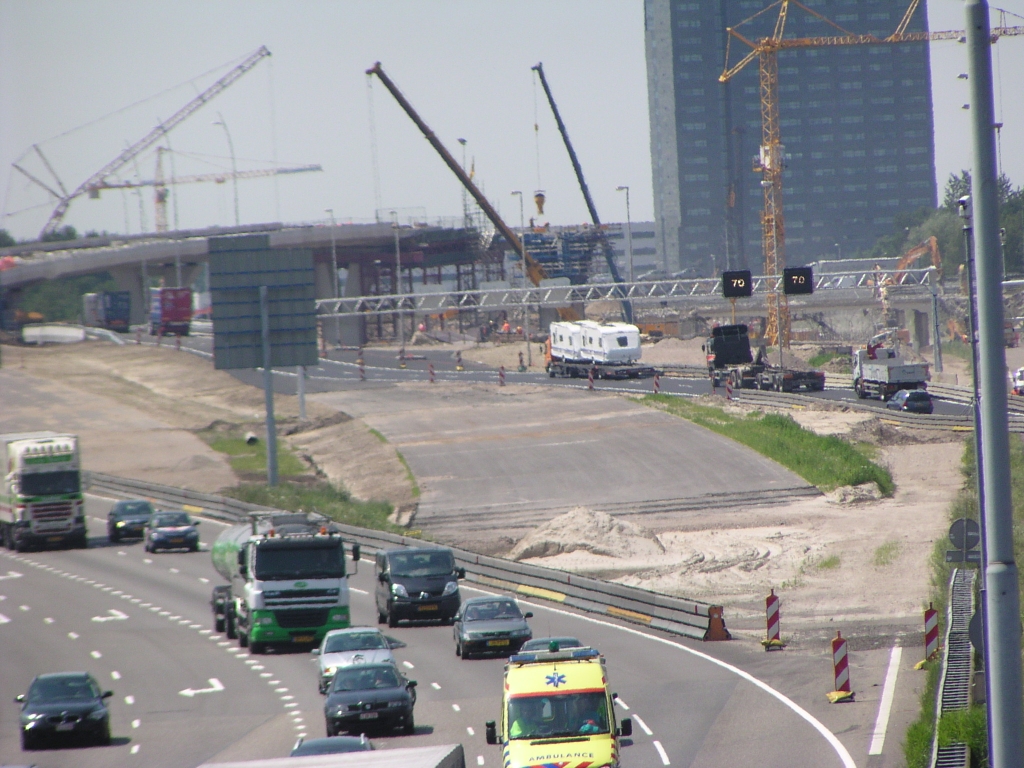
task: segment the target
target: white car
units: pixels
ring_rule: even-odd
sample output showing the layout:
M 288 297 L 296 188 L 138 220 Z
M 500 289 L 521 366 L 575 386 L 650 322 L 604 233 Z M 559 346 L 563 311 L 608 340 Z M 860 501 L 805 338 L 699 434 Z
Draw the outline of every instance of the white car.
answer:
M 379 629 L 371 627 L 351 627 L 327 632 L 319 648 L 312 652 L 318 656 L 319 690 L 323 695 L 329 688 L 337 669 L 357 664 L 388 663 L 397 665 L 388 640 Z

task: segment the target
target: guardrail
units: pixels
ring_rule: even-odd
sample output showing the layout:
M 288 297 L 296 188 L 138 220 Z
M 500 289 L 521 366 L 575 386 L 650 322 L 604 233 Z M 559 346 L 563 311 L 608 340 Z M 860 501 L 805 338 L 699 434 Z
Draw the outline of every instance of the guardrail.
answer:
M 974 583 L 977 571 L 973 569 L 954 569 L 950 582 L 946 640 L 943 657 L 943 669 L 937 693 L 937 703 L 931 763 L 932 768 L 966 768 L 971 761 L 968 746 L 963 743 L 953 743 L 942 747 L 938 746 L 938 721 L 946 712 L 967 710 L 970 705 L 970 691 L 973 674 L 973 654 L 968 630 L 971 617 L 974 613 Z
M 539 566 L 509 561 L 453 548 L 457 563 L 466 569 L 467 580 L 534 598 L 539 598 L 592 613 L 596 613 L 699 640 L 726 640 L 732 638 L 725 626 L 723 607 L 699 601 L 674 597 Z M 90 489 L 122 498 L 147 498 L 157 504 L 177 507 L 193 513 L 232 523 L 244 521 L 254 512 L 279 511 L 221 496 L 96 472 L 88 472 L 86 482 Z M 420 539 L 341 524 L 336 524 L 349 539 L 373 550 L 398 546 L 436 546 Z

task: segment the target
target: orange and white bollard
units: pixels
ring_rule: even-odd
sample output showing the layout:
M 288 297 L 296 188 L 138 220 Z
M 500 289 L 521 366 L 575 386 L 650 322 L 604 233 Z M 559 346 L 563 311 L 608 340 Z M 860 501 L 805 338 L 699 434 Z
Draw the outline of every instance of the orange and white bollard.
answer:
M 366 381 L 365 368 L 364 361 L 361 355 L 356 361 L 357 363 L 360 381 Z
M 136 342 L 137 345 L 141 345 L 141 333 L 142 333 L 140 328 L 137 328 L 135 332 L 135 336 Z
M 727 378 L 725 384 L 726 396 L 726 400 L 731 401 L 733 392 L 731 380 Z
M 938 613 L 933 607 L 932 603 L 929 603 L 929 608 L 924 612 L 925 628 L 925 660 L 931 660 L 937 657 L 939 650 L 939 640 Z
M 841 637 L 841 632 L 837 631 L 837 637 L 831 641 L 834 672 L 834 691 L 828 693 L 827 697 L 832 704 L 844 701 L 852 701 L 854 697 L 851 687 L 850 676 L 848 664 L 847 641 Z
M 660 390 L 660 375 L 657 373 L 655 373 L 653 381 L 653 390 L 654 394 L 659 394 Z
M 435 372 L 433 364 L 429 362 L 428 367 L 428 372 L 430 384 L 435 382 Z
M 594 389 L 594 369 L 595 368 L 591 367 L 588 372 L 588 389 L 593 392 Z
M 181 338 L 180 334 L 175 336 L 175 347 L 177 351 L 181 351 Z
M 773 588 L 770 594 L 766 599 L 766 638 L 762 643 L 766 651 L 779 650 L 783 649 L 786 645 L 781 641 L 780 632 L 780 601 Z
M 499 386 L 506 386 L 506 378 L 505 367 L 502 365 L 499 370 Z

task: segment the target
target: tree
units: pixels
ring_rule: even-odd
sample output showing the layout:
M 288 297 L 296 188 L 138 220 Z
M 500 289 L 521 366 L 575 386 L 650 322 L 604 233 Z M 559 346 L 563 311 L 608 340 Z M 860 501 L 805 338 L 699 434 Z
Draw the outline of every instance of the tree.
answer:
M 78 234 L 76 229 L 70 225 L 66 225 L 41 237 L 41 242 L 69 241 L 78 239 Z
M 82 311 L 82 295 L 86 293 L 118 290 L 117 284 L 108 272 L 50 280 L 32 285 L 24 290 L 17 305 L 23 310 L 40 312 L 47 321 L 79 321 Z
M 945 187 L 942 208 L 948 211 L 956 213 L 958 208 L 958 201 L 963 197 L 971 194 L 971 176 L 969 171 L 963 169 L 959 175 L 950 174 Z M 1001 174 L 997 180 L 997 188 L 998 204 L 1001 206 L 1005 204 L 1013 192 L 1013 187 L 1009 178 L 1005 174 Z
M 12 246 L 17 244 L 16 240 L 14 239 L 6 229 L 0 229 L 0 247 L 7 247 Z

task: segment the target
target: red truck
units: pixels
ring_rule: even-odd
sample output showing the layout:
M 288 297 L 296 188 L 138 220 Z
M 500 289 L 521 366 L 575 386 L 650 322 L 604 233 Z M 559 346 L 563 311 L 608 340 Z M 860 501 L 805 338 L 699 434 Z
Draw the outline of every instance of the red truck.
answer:
M 151 335 L 166 335 L 189 336 L 192 313 L 192 291 L 188 288 L 150 288 L 150 314 L 149 331 Z

